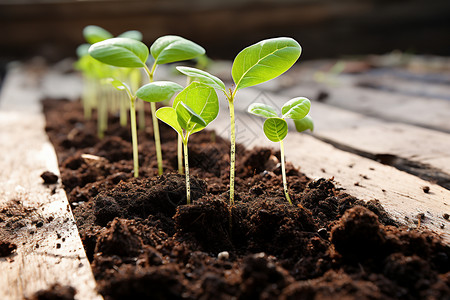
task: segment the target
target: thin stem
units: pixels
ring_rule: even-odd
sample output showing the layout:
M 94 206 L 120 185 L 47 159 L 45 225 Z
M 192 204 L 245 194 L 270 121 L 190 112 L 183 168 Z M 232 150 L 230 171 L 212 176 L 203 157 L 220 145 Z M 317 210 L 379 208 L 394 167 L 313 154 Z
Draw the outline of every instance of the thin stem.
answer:
M 160 137 L 158 120 L 156 116 L 156 104 L 153 102 L 150 103 L 151 107 L 151 111 L 153 126 L 155 144 L 157 160 L 158 168 L 158 174 L 160 175 L 164 174 L 163 173 L 162 154 L 161 147 Z
M 189 205 L 191 201 L 190 194 L 190 186 L 189 169 L 188 156 L 187 137 L 186 139 L 183 143 L 184 149 L 185 170 L 186 184 L 186 190 L 187 204 Z
M 133 156 L 134 168 L 134 177 L 138 177 L 139 175 L 139 171 L 138 150 L 137 130 L 136 125 L 136 114 L 135 105 L 136 97 L 131 95 L 130 100 L 130 116 L 132 135 Z
M 282 172 L 283 188 L 285 196 L 288 201 L 291 206 L 292 204 L 292 202 L 288 192 L 287 182 L 286 177 L 285 165 L 284 150 L 284 146 L 283 141 L 280 141 L 280 148 L 281 164 Z
M 230 122 L 230 140 L 231 144 L 230 157 L 230 205 L 234 205 L 234 198 L 235 176 L 235 124 L 235 117 L 234 104 L 234 100 L 233 98 L 229 99 Z
M 179 134 L 178 137 L 177 151 L 178 161 L 178 172 L 181 176 L 183 173 L 183 152 L 182 138 Z

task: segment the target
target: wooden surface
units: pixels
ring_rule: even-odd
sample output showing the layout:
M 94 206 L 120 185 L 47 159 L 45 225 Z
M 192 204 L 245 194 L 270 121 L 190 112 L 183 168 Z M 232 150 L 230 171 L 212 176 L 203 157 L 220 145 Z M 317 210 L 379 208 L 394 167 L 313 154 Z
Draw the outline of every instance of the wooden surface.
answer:
M 0 100 L 0 151 L 1 155 L 0 170 L 0 209 L 7 209 L 11 200 L 19 201 L 20 208 L 31 212 L 16 221 L 24 225 L 14 229 L 5 227 L 4 221 L 0 227 L 0 240 L 14 242 L 18 248 L 10 257 L 0 258 L 0 300 L 22 300 L 39 290 L 48 288 L 55 283 L 72 286 L 77 290 L 76 299 L 103 299 L 95 291 L 95 281 L 87 259 L 64 191 L 59 184 L 44 185 L 40 176 L 45 170 L 59 174 L 55 152 L 44 131 L 45 121 L 39 103 L 39 78 L 32 73 L 28 73 L 22 68 L 12 70 L 5 81 Z

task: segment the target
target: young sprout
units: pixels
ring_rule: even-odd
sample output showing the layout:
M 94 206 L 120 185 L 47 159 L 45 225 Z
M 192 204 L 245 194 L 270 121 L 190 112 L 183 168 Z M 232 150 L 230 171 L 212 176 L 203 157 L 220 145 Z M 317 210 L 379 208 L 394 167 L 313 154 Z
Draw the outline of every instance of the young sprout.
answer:
M 143 68 L 148 76 L 150 84 L 154 81 L 154 77 L 157 66 L 163 64 L 192 59 L 205 53 L 205 49 L 193 42 L 178 36 L 169 35 L 158 38 L 149 49 L 153 59 L 152 67 L 149 69 L 146 63 L 149 56 L 149 50 L 146 45 L 141 42 L 127 38 L 119 37 L 106 40 L 92 45 L 89 51 L 91 56 L 104 63 L 119 67 L 138 68 Z M 161 147 L 158 121 L 155 115 L 156 107 L 155 101 L 150 101 L 157 160 L 158 164 L 158 173 L 161 175 L 163 171 Z
M 202 83 L 193 82 L 177 95 L 174 100 L 172 107 L 161 107 L 156 113 L 157 118 L 169 125 L 181 136 L 184 150 L 185 168 L 187 205 L 191 203 L 190 190 L 189 168 L 188 159 L 188 140 L 191 135 L 203 129 L 218 116 L 219 109 L 218 98 L 214 89 Z
M 230 116 L 230 139 L 231 143 L 230 160 L 230 204 L 234 204 L 235 164 L 235 121 L 234 104 L 237 91 L 243 88 L 253 86 L 267 81 L 277 77 L 287 71 L 297 60 L 300 56 L 301 52 L 301 47 L 293 38 L 274 38 L 261 41 L 244 49 L 238 54 L 234 60 L 231 71 L 234 84 L 234 89 L 229 88 L 228 91 L 223 82 L 218 78 L 204 71 L 198 69 L 186 67 L 178 67 L 177 69 L 182 73 L 223 92 L 228 100 Z
M 280 119 L 274 108 L 268 105 L 259 103 L 254 103 L 249 106 L 248 112 L 255 115 L 266 118 L 263 126 L 263 130 L 267 138 L 271 141 L 280 143 L 280 150 L 282 174 L 283 188 L 285 197 L 292 206 L 292 202 L 288 190 L 286 177 L 284 147 L 283 141 L 288 133 L 288 125 L 285 118 L 293 119 L 296 127 L 296 130 L 300 132 L 304 131 L 308 129 L 313 130 L 313 123 L 311 118 L 307 115 L 309 112 L 311 104 L 307 98 L 301 97 L 297 97 L 285 103 L 282 108 L 282 116 Z

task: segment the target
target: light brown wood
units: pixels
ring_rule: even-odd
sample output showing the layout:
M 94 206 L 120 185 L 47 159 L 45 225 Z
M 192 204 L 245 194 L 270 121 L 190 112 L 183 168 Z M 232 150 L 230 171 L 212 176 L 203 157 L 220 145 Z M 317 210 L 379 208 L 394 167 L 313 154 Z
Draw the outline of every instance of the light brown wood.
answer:
M 46 289 L 53 284 L 70 285 L 77 290 L 76 299 L 102 299 L 95 290 L 96 284 L 73 218 L 65 193 L 60 184 L 45 186 L 40 176 L 45 170 L 59 174 L 56 156 L 44 130 L 45 121 L 40 109 L 39 98 L 40 94 L 38 81 L 33 81 L 33 77 L 22 68 L 13 68 L 7 77 L 2 91 L 0 117 L 0 151 L 1 155 L 0 168 L 0 207 L 4 209 L 10 200 L 19 200 L 22 206 L 33 210 L 33 213 L 21 220 L 27 225 L 13 231 L 5 230 L 0 231 L 0 239 L 16 243 L 17 249 L 13 255 L 0 259 L 0 299 L 11 300 L 21 300 L 42 289 Z M 42 226 L 32 223 L 32 219 L 42 221 Z
M 350 194 L 364 200 L 378 199 L 392 217 L 402 223 L 413 227 L 417 226 L 414 221 L 419 213 L 424 213 L 426 217 L 422 224 L 442 236 L 445 241 L 450 243 L 450 223 L 443 218 L 443 213 L 450 213 L 450 191 L 435 184 L 361 156 L 340 150 L 309 135 L 290 132 L 285 142 L 285 148 L 287 161 L 298 167 L 308 176 L 312 178 L 334 178 L 338 185 Z M 252 116 L 246 113 L 246 109 L 250 103 L 257 101 L 270 104 L 279 101 L 271 95 L 254 89 L 250 88 L 238 92 L 236 101 L 237 141 L 248 147 L 263 146 L 278 148 L 278 143 L 273 143 L 266 139 L 262 131 L 263 119 Z M 221 101 L 221 111 L 219 117 L 209 125 L 225 138 L 229 138 L 229 119 L 226 114 L 227 108 L 225 101 Z M 424 193 L 422 186 L 430 186 L 430 193 Z M 335 124 L 338 129 L 339 124 Z

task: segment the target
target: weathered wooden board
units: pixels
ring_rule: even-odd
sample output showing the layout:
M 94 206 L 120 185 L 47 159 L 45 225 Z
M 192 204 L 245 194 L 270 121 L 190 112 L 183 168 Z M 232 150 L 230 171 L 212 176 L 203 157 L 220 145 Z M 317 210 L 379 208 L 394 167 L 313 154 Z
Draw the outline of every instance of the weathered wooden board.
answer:
M 450 191 L 437 185 L 369 159 L 340 150 L 311 136 L 292 132 L 288 136 L 285 143 L 287 160 L 300 167 L 303 172 L 312 178 L 326 177 L 334 177 L 335 181 L 349 193 L 363 200 L 378 199 L 390 214 L 398 221 L 415 227 L 414 221 L 419 213 L 424 213 L 426 218 L 423 223 L 430 229 L 441 235 L 446 241 L 450 243 L 450 223 L 443 218 L 443 213 L 449 213 Z M 277 105 L 279 99 L 268 93 L 249 88 L 239 92 L 236 102 L 237 140 L 248 147 L 259 146 L 268 146 L 278 148 L 277 144 L 271 142 L 264 137 L 262 131 L 263 120 L 247 114 L 246 110 L 249 104 L 256 101 Z M 226 102 L 222 100 L 221 105 L 222 114 L 210 126 L 216 130 L 222 137 L 229 137 L 229 120 L 223 110 L 227 110 Z M 430 187 L 430 193 L 423 192 L 424 186 Z M 335 127 L 339 129 L 339 123 Z
M 394 82 L 403 82 L 403 87 L 399 87 L 397 92 L 393 92 L 386 88 L 385 90 L 368 87 L 369 78 L 365 77 L 363 85 L 358 76 L 352 75 L 348 75 L 330 76 L 326 82 L 318 82 L 313 80 L 313 71 L 301 72 L 291 81 L 295 82 L 295 86 L 288 87 L 283 90 L 278 89 L 279 93 L 287 97 L 302 96 L 310 97 L 313 100 L 318 98 L 320 93 L 327 95 L 321 100 L 328 104 L 348 110 L 357 112 L 384 120 L 399 122 L 415 125 L 426 128 L 433 129 L 450 133 L 450 101 L 443 91 L 448 89 L 442 85 L 435 85 L 433 91 L 428 90 L 420 95 L 417 90 L 416 93 L 411 92 L 407 93 L 404 81 L 399 80 Z M 385 80 L 386 84 L 390 80 Z M 414 86 L 414 82 L 409 84 Z M 430 90 L 433 85 L 429 85 Z
M 38 102 L 40 94 L 38 82 L 33 80 L 33 73 L 26 73 L 23 68 L 14 68 L 7 76 L 1 96 L 0 125 L 0 151 L 1 155 L 0 168 L 0 208 L 7 208 L 9 200 L 18 200 L 21 207 L 30 211 L 30 215 L 25 215 L 21 221 L 24 225 L 15 229 L 1 228 L 0 239 L 16 243 L 17 249 L 13 255 L 0 259 L 0 299 L 11 300 L 20 300 L 30 296 L 38 290 L 45 289 L 56 283 L 72 286 L 77 290 L 76 299 L 103 299 L 95 291 L 95 281 L 75 224 L 65 193 L 59 184 L 45 186 L 40 176 L 45 170 L 59 174 L 56 156 L 44 130 L 45 122 Z

